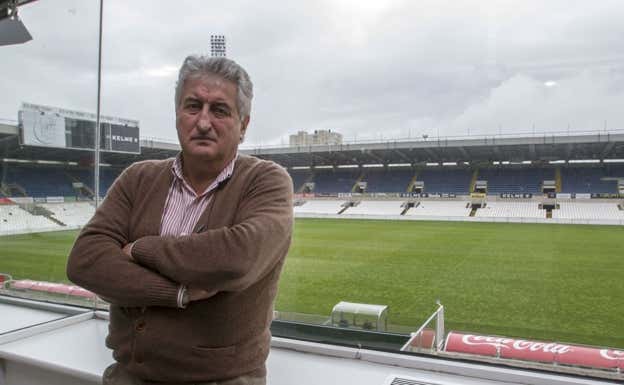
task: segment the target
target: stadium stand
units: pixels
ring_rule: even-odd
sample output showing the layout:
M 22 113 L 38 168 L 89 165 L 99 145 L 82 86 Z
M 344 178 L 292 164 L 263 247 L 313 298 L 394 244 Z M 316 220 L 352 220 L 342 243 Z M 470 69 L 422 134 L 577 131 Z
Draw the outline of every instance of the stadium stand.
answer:
M 489 201 L 486 206 L 477 210 L 475 216 L 478 217 L 483 217 L 492 218 L 497 217 L 520 218 L 546 218 L 546 210 L 542 209 L 539 209 L 539 203 L 535 201 L 507 201 L 503 202 L 499 201 Z
M 421 201 L 416 206 L 409 209 L 405 215 L 410 216 L 442 217 L 468 217 L 471 211 L 471 207 L 467 201 Z
M 379 201 L 365 200 L 361 200 L 358 205 L 348 208 L 343 214 L 371 215 L 400 215 L 404 208 L 401 206 L 406 202 L 403 200 Z
M 296 193 L 302 190 L 303 184 L 307 182 L 312 176 L 311 171 L 309 170 L 294 170 L 290 169 L 292 170 L 288 170 L 293 182 L 293 188 Z
M 16 205 L 0 205 L 0 234 L 13 234 L 52 230 L 59 230 L 63 227 L 52 221 L 41 215 L 33 215 Z
M 95 210 L 94 206 L 89 202 L 70 202 L 68 203 L 43 203 L 38 205 L 53 213 L 53 217 L 67 226 L 77 227 L 78 226 L 84 226 L 94 214 Z
M 100 195 L 104 196 L 114 181 L 123 170 L 118 168 L 102 168 L 100 172 Z M 93 188 L 94 184 L 94 177 L 93 170 L 83 169 L 72 169 L 67 171 L 67 172 L 73 181 L 79 181 L 83 183 L 90 188 Z M 73 191 L 71 195 L 76 195 Z
M 624 211 L 619 209 L 616 202 L 611 203 L 579 202 L 559 202 L 559 209 L 553 210 L 552 215 L 554 219 L 567 219 L 590 220 L 624 220 Z
M 612 177 L 620 177 L 624 178 L 624 170 L 620 167 L 607 168 L 605 167 L 567 167 L 561 169 L 562 179 L 562 192 L 567 193 L 617 193 L 617 180 L 603 180 L 603 178 Z
M 424 182 L 424 191 L 428 193 L 444 193 L 465 194 L 469 193 L 472 171 L 469 169 L 453 169 L 437 167 L 436 169 L 430 168 L 423 169 L 418 175 L 417 180 Z
M 294 213 L 297 214 L 303 213 L 306 214 L 322 214 L 326 215 L 331 214 L 338 214 L 343 208 L 344 200 L 308 200 L 303 204 L 299 206 L 294 206 Z
M 387 192 L 406 192 L 409 184 L 411 181 L 415 173 L 412 169 L 371 168 L 367 170 L 363 181 L 367 182 L 366 192 L 374 193 Z
M 61 167 L 53 166 L 29 165 L 12 165 L 11 167 L 7 167 L 2 182 L 6 186 L 14 186 L 11 196 L 18 196 L 23 195 L 31 197 L 66 196 L 76 196 L 76 192 L 71 183 L 78 181 L 83 183 L 90 188 L 93 187 L 93 171 L 85 169 L 65 169 Z M 106 192 L 113 182 L 120 173 L 122 169 L 110 168 L 102 168 L 101 171 L 100 185 L 101 195 L 104 196 Z
M 35 197 L 58 196 L 72 196 L 74 193 L 70 180 L 61 168 L 55 167 L 45 167 L 33 165 L 14 165 L 7 168 L 4 177 L 3 184 L 16 184 L 25 190 L 28 196 Z
M 533 193 L 531 194 L 541 193 L 541 185 L 544 180 L 551 180 L 555 179 L 555 172 L 553 168 L 488 168 L 479 170 L 479 180 L 487 180 L 488 184 L 488 193 L 498 194 L 499 193 Z
M 328 194 L 344 192 L 350 192 L 353 186 L 361 174 L 360 168 L 349 168 L 347 169 L 321 169 L 315 170 L 314 180 L 315 186 L 314 192 L 319 193 L 326 193 Z

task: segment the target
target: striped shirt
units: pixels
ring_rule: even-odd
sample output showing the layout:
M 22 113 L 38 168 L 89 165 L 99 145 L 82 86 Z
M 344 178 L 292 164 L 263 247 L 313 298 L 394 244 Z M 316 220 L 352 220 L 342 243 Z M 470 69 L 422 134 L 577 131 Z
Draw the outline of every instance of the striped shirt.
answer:
M 218 187 L 220 183 L 228 179 L 232 174 L 237 156 L 223 169 L 217 177 L 203 193 L 198 195 L 185 179 L 182 170 L 182 156 L 178 154 L 172 166 L 173 179 L 169 189 L 161 221 L 161 225 L 160 236 L 177 236 L 191 234 L 200 217 L 212 199 L 212 192 Z

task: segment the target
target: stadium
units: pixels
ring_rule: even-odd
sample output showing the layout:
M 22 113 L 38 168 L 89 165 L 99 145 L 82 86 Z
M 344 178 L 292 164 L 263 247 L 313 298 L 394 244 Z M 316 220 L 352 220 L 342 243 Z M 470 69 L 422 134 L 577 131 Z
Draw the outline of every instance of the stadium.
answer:
M 295 196 L 295 237 L 282 280 L 275 311 L 274 334 L 306 339 L 302 326 L 345 329 L 369 335 L 358 336 L 359 343 L 372 348 L 466 356 L 488 362 L 492 360 L 552 369 L 568 371 L 595 372 L 608 378 L 618 378 L 618 362 L 592 365 L 574 362 L 518 357 L 469 350 L 448 350 L 460 336 L 500 336 L 581 346 L 588 350 L 594 347 L 622 348 L 620 296 L 621 243 L 624 221 L 624 133 L 596 133 L 571 135 L 447 138 L 289 147 L 247 148 L 240 152 L 279 163 L 291 174 Z M 0 125 L 2 172 L 0 207 L 0 232 L 3 236 L 0 272 L 5 273 L 4 294 L 58 300 L 60 295 L 68 304 L 94 301 L 105 308 L 91 293 L 71 286 L 65 275 L 66 257 L 79 228 L 87 222 L 95 209 L 92 150 L 28 144 L 28 118 L 19 125 Z M 138 129 L 133 131 L 120 134 L 139 145 L 129 150 L 102 149 L 100 179 L 101 198 L 124 168 L 139 160 L 173 158 L 179 150 L 178 144 L 138 138 Z M 353 338 L 327 329 L 320 333 L 334 343 L 350 345 Z
M 622 6 L 617 2 L 428 1 L 221 2 L 179 1 L 174 6 L 156 1 L 0 0 L 0 67 L 4 73 L 0 98 L 0 385 L 92 385 L 109 382 L 112 367 L 127 369 L 141 378 L 133 382 L 173 385 L 169 380 L 230 382 L 248 368 L 248 357 L 266 354 L 266 383 L 273 385 L 606 385 L 624 382 L 624 47 L 616 37 L 624 34 Z M 223 119 L 224 127 L 188 122 L 188 129 L 221 131 L 216 147 L 275 162 L 291 176 L 294 215 L 292 242 L 276 290 L 257 289 L 266 280 L 277 282 L 279 264 L 272 275 L 250 268 L 245 276 L 259 276 L 256 287 L 224 286 L 201 294 L 206 302 L 189 303 L 193 291 L 239 276 L 232 265 L 267 262 L 254 256 L 287 251 L 282 224 L 277 233 L 255 197 L 268 195 L 262 188 L 237 188 L 239 180 L 250 186 L 269 185 L 257 167 L 253 180 L 235 167 L 194 213 L 209 221 L 187 237 L 188 229 L 173 229 L 172 238 L 151 239 L 181 246 L 173 269 L 188 266 L 193 282 L 134 258 L 132 243 L 140 234 L 166 237 L 168 225 L 156 228 L 159 205 L 128 198 L 130 220 L 115 221 L 119 236 L 109 250 L 112 256 L 89 243 L 76 270 L 67 260 L 77 237 L 98 210 L 101 217 L 112 216 L 124 199 L 106 198 L 121 175 L 128 181 L 134 173 L 122 173 L 135 162 L 178 156 L 180 130 L 180 89 L 195 88 L 179 79 L 181 61 L 190 54 L 232 58 L 251 74 L 252 83 L 238 81 L 236 111 L 204 95 L 223 85 L 219 79 L 197 97 L 209 106 L 206 117 Z M 114 320 L 128 316 L 122 343 L 130 345 L 131 355 L 111 350 L 117 333 Z M 112 309 L 98 286 L 140 299 Z M 169 289 L 168 302 L 151 302 L 162 286 L 148 282 L 155 274 Z M 239 227 L 222 216 L 250 217 L 258 207 L 262 221 L 244 221 Z M 262 317 L 265 340 L 259 344 L 250 331 Z M 280 244 L 252 240 L 254 232 L 282 239 Z M 290 206 L 273 199 L 286 221 Z M 181 225 L 194 225 L 171 208 Z M 120 260 L 119 246 L 135 261 Z M 154 264 L 167 264 L 167 256 L 151 258 Z M 188 328 L 178 329 L 187 316 L 194 319 Z

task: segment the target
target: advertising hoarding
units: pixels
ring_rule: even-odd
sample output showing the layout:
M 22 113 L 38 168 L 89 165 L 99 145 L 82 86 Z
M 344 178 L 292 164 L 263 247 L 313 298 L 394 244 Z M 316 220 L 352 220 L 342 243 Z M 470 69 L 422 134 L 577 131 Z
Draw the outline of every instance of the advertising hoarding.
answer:
M 94 114 L 60 108 L 27 103 L 23 103 L 18 115 L 21 145 L 30 146 L 61 148 L 91 150 L 95 148 L 96 115 Z M 101 135 L 100 140 L 100 150 L 109 152 L 140 153 L 140 136 L 139 121 L 107 116 L 100 116 Z

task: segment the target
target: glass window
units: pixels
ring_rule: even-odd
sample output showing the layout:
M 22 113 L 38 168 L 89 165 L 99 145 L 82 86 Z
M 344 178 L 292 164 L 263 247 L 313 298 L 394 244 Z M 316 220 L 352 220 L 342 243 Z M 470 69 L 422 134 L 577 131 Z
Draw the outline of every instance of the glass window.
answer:
M 66 258 L 75 236 L 95 211 L 97 190 L 102 198 L 124 168 L 136 161 L 177 155 L 174 92 L 178 68 L 189 53 L 231 57 L 247 69 L 255 86 L 251 122 L 240 152 L 272 160 L 287 168 L 293 181 L 296 220 L 292 247 L 284 267 L 275 306 L 274 335 L 415 354 L 430 354 L 510 364 L 530 362 L 535 368 L 563 371 L 580 366 L 593 368 L 589 375 L 617 376 L 623 368 L 624 338 L 621 332 L 624 256 L 624 119 L 620 109 L 624 94 L 624 31 L 622 2 L 401 1 L 231 2 L 215 6 L 199 1 L 179 1 L 175 7 L 154 6 L 151 1 L 105 1 L 103 19 L 101 105 L 97 106 L 99 2 L 61 0 L 54 2 L 27 2 L 19 7 L 19 17 L 32 36 L 31 42 L 2 46 L 0 109 L 0 270 L 4 295 L 83 304 L 90 294 L 68 286 L 59 293 L 49 283 L 71 284 L 65 274 Z M 591 364 L 567 353 L 579 347 L 602 358 Z M 94 152 L 99 110 L 101 158 Z

